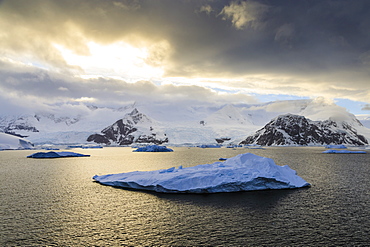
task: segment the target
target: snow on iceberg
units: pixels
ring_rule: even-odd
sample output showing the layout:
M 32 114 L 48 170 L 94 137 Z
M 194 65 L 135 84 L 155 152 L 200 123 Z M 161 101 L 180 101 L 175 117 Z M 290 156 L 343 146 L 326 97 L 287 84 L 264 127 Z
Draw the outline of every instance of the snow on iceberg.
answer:
M 32 154 L 26 157 L 29 158 L 57 158 L 74 157 L 88 157 L 91 155 L 79 154 L 81 153 L 67 152 L 56 152 L 50 151 L 52 152 L 40 152 Z
M 305 187 L 311 185 L 297 175 L 295 171 L 288 166 L 278 166 L 272 159 L 258 156 L 247 152 L 228 159 L 224 162 L 216 162 L 212 164 L 197 165 L 193 167 L 179 168 L 174 167 L 167 169 L 152 171 L 137 171 L 125 173 L 104 175 L 96 175 L 92 178 L 100 184 L 131 189 L 147 190 L 166 193 L 207 193 L 230 192 L 275 189 L 289 189 Z
M 135 150 L 132 151 L 134 152 L 173 152 L 173 150 L 164 146 L 152 145 L 148 145 L 150 146 L 140 147 Z
M 341 144 L 339 145 L 326 145 L 325 148 L 330 149 L 347 149 L 347 147 L 345 145 Z
M 329 154 L 336 153 L 341 153 L 339 154 L 347 153 L 351 153 L 362 154 L 366 154 L 366 151 L 359 151 L 343 150 L 325 150 L 327 151 L 323 151 L 323 153 L 331 153 Z
M 23 138 L 22 138 L 12 135 L 0 132 L 0 150 L 15 149 L 30 149 L 34 148 L 34 145 L 29 141 Z

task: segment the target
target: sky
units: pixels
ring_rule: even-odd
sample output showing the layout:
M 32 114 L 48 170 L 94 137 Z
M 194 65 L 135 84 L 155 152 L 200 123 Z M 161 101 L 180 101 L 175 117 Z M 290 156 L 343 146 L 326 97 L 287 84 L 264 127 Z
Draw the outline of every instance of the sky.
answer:
M 181 105 L 250 104 L 279 100 L 323 97 L 332 100 L 355 114 L 370 114 L 370 0 L 249 0 L 245 1 L 183 0 L 0 0 L 0 114 L 12 114 L 45 110 L 51 107 L 81 104 L 117 107 L 135 102 Z

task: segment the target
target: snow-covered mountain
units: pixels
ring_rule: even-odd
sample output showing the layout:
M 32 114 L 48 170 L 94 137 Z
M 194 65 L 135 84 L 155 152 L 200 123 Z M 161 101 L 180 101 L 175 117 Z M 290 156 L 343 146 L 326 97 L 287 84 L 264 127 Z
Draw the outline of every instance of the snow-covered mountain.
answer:
M 321 98 L 316 99 L 276 101 L 258 104 L 200 105 L 184 105 L 176 104 L 172 105 L 156 103 L 151 104 L 131 103 L 114 108 L 110 107 L 87 105 L 82 104 L 72 105 L 56 106 L 48 111 L 37 112 L 33 114 L 18 116 L 0 116 L 0 132 L 7 132 L 25 136 L 29 140 L 36 144 L 52 143 L 57 144 L 88 143 L 87 139 L 102 143 L 120 144 L 129 143 L 132 136 L 134 142 L 143 142 L 147 139 L 163 141 L 168 137 L 168 145 L 176 144 L 211 144 L 222 143 L 226 145 L 230 143 L 237 144 L 255 133 L 274 118 L 288 113 L 301 116 L 314 121 L 331 121 L 340 126 L 347 125 L 355 129 L 359 135 L 363 135 L 370 140 L 370 130 L 362 125 L 353 114 L 349 113 L 346 109 Z M 135 110 L 143 115 L 141 121 L 136 124 L 133 118 L 137 113 L 131 113 Z M 133 123 L 129 129 L 128 119 Z M 94 138 L 89 136 L 96 134 Z M 126 140 L 121 136 L 127 136 Z M 118 136 L 124 139 L 119 140 Z
M 2 132 L 15 134 L 17 131 L 19 136 L 24 137 L 18 132 L 39 132 L 39 131 L 35 126 L 35 124 L 29 116 L 20 116 L 16 117 L 12 116 L 6 116 L 1 118 L 0 119 L 0 131 Z
M 48 112 L 39 112 L 32 114 L 17 116 L 0 116 L 0 132 L 15 134 L 21 137 L 26 137 L 34 143 L 40 144 L 45 143 L 64 144 L 81 143 L 85 143 L 88 136 L 99 131 L 105 127 L 118 119 L 128 111 L 132 110 L 128 105 L 128 108 L 115 109 L 111 108 L 91 106 L 86 106 L 73 106 L 63 112 L 54 111 Z
M 361 123 L 364 127 L 369 128 L 370 128 L 370 115 L 358 115 L 360 116 L 356 116 L 356 117 Z
M 105 144 L 109 145 L 113 144 L 120 145 L 129 145 L 133 143 L 151 143 L 160 144 L 168 142 L 168 138 L 164 132 L 159 130 L 158 123 L 141 113 L 135 108 L 133 111 L 127 114 L 121 119 L 117 121 L 113 124 L 105 128 L 99 133 L 93 134 L 88 137 L 87 141 L 101 144 Z
M 203 123 L 205 125 L 214 125 L 223 126 L 227 125 L 228 126 L 233 125 L 231 126 L 238 125 L 252 125 L 252 121 L 242 114 L 241 111 L 234 106 L 230 104 L 228 104 L 210 115 L 206 119 Z
M 366 138 L 358 133 L 353 123 L 352 122 L 340 121 L 331 119 L 323 121 L 313 121 L 302 116 L 289 114 L 281 115 L 272 120 L 261 129 L 257 131 L 254 135 L 248 137 L 240 143 L 243 144 L 255 144 L 267 146 L 288 145 L 319 145 L 338 144 L 361 145 L 369 144 Z M 361 125 L 358 121 L 355 123 Z

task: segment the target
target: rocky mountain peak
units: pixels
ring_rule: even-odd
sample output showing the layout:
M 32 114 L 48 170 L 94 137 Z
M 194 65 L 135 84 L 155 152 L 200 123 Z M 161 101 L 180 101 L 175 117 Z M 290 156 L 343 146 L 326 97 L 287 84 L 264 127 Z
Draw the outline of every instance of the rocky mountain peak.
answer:
M 130 124 L 149 123 L 153 122 L 144 114 L 139 112 L 137 108 L 134 108 L 131 112 L 125 115 L 123 119 L 127 121 Z
M 364 136 L 358 134 L 356 128 L 349 124 L 343 122 L 339 123 L 331 120 L 321 121 L 313 121 L 302 116 L 290 114 L 287 114 L 276 117 L 259 130 L 253 135 L 246 138 L 241 144 L 254 144 L 270 146 L 275 145 L 320 145 L 339 144 L 362 145 L 369 144 Z
M 153 121 L 145 115 L 141 113 L 135 108 L 131 112 L 127 114 L 121 119 L 112 124 L 101 131 L 101 134 L 93 134 L 88 137 L 87 141 L 92 141 L 98 143 L 125 145 L 129 145 L 133 143 L 150 143 L 161 144 L 168 141 L 166 134 L 159 132 L 154 129 L 152 125 Z

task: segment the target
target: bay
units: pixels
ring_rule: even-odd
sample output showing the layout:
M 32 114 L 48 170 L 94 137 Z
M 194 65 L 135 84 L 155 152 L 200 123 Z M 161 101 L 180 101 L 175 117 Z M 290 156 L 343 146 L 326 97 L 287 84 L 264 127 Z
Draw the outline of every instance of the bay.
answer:
M 311 246 L 365 246 L 369 244 L 370 186 L 370 154 L 322 154 L 323 148 L 313 147 L 250 149 L 240 148 L 234 149 L 222 148 L 210 149 L 175 147 L 173 153 L 134 153 L 131 148 L 112 147 L 101 149 L 75 149 L 71 151 L 92 155 L 90 157 L 54 159 L 29 159 L 25 158 L 36 150 L 0 151 L 0 180 L 1 185 L 0 198 L 0 246 L 118 246 L 122 245 L 143 246 L 284 246 L 290 245 Z M 248 152 L 271 158 L 279 165 L 288 165 L 313 186 L 309 188 L 294 190 L 277 190 L 200 195 L 186 194 L 162 194 L 120 189 L 101 185 L 92 181 L 92 176 L 141 170 L 153 170 L 181 166 L 185 167 L 216 162 L 221 157 L 226 158 Z

